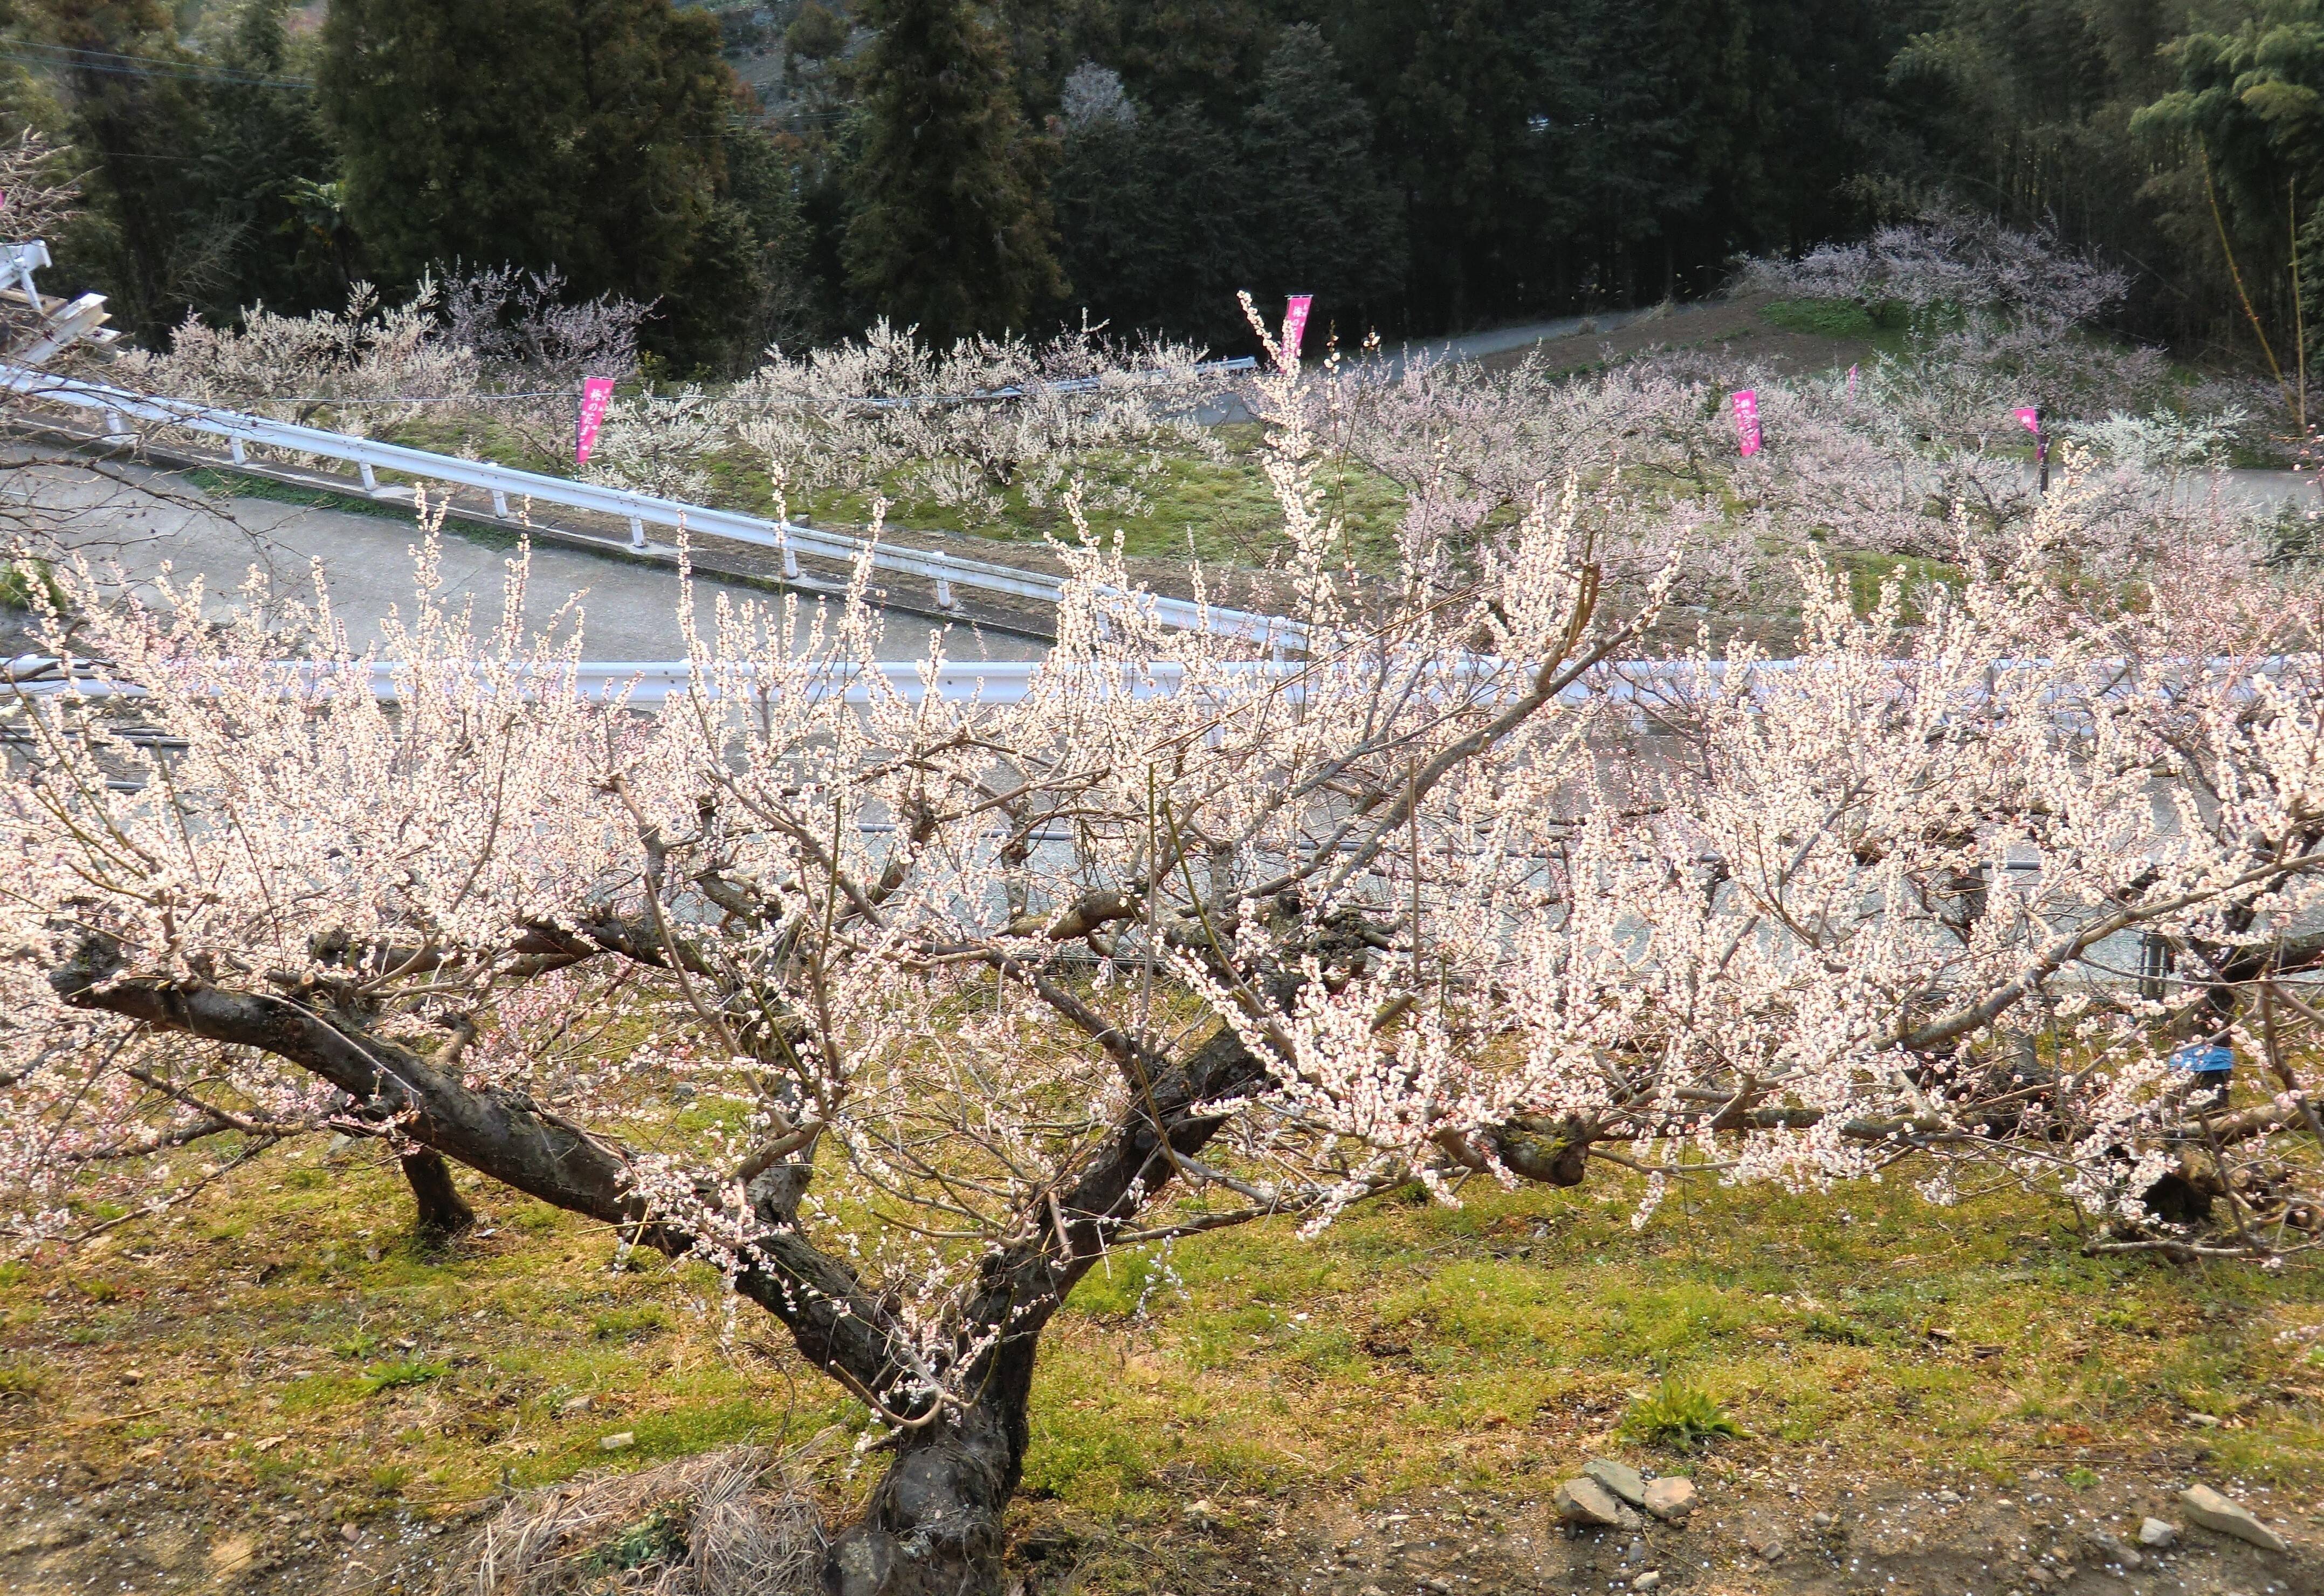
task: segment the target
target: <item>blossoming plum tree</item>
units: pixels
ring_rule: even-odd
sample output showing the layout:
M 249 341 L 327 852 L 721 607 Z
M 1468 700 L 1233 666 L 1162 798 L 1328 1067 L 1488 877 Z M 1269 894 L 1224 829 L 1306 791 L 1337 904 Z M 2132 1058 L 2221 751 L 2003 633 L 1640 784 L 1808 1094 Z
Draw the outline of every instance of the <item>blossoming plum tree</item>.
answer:
M 206 625 L 198 594 L 152 608 L 89 596 L 66 666 L 18 692 L 0 838 L 0 1154 L 21 1241 L 86 1234 L 95 1195 L 161 1206 L 290 1135 L 337 1126 L 618 1227 L 634 1244 L 705 1259 L 869 1409 L 889 1466 L 858 1519 L 832 1535 L 825 1578 L 850 1596 L 1001 1590 L 1001 1516 L 1024 1463 L 1036 1349 L 1044 1326 L 1108 1251 L 1276 1217 L 1318 1228 L 1355 1202 L 1416 1183 L 1451 1203 L 1471 1179 L 1577 1185 L 1600 1162 L 1646 1172 L 1646 1204 L 1683 1177 L 1815 1183 L 1909 1170 L 1940 1201 L 1966 1167 L 2054 1185 L 2126 1245 L 2280 1258 L 2304 1246 L 2319 1204 L 2288 1144 L 2315 1123 L 2289 1038 L 2310 1010 L 2286 975 L 2312 962 L 2324 761 L 2315 582 L 2217 555 L 2205 577 L 2078 581 L 2057 562 L 2088 503 L 2054 494 L 2008 548 L 1964 539 L 1958 584 L 1886 588 L 1866 613 L 1823 567 L 1802 567 L 1802 641 L 1788 662 L 1704 644 L 1638 663 L 1680 569 L 1686 523 L 1540 489 L 1461 543 L 1413 531 L 1386 579 L 1355 571 L 1313 477 L 1315 440 L 1289 375 L 1268 379 L 1290 615 L 1273 638 L 1164 632 L 1101 544 L 1080 545 L 1056 650 L 1016 694 L 939 691 L 942 660 L 890 672 L 868 605 L 724 607 L 691 643 L 689 684 L 658 708 L 578 692 L 579 628 L 523 633 L 521 558 L 493 624 L 446 606 L 422 558 L 419 607 L 377 657 L 351 655 L 325 605 L 307 613 L 297 659 L 254 624 Z M 2193 1108 L 2156 1038 L 2223 988 L 2256 992 L 2270 1088 L 2235 1109 Z M 2234 1232 L 2164 1227 L 2141 1199 L 2167 1176 L 2213 1182 Z M 2121 951 L 2152 933 L 2197 973 L 2142 997 Z M 670 1121 L 676 1087 L 717 1111 Z

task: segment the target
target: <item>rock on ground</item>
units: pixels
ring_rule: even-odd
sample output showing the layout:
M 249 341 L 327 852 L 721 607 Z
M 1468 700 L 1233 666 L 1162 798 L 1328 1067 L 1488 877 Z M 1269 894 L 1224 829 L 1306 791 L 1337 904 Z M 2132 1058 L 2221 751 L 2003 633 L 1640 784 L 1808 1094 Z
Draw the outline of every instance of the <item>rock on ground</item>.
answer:
M 1601 1458 L 1593 1458 L 1585 1463 L 1582 1472 L 1586 1477 L 1600 1485 L 1631 1507 L 1645 1507 L 1646 1481 L 1638 1470 L 1618 1462 Z
M 2240 1504 L 2207 1486 L 2191 1485 L 2181 1493 L 2179 1499 L 2191 1520 L 2204 1527 L 2275 1553 L 2289 1551 L 2289 1544 Z
M 1585 1477 L 1563 1482 L 1554 1493 L 1554 1505 L 1560 1518 L 1569 1523 L 1605 1527 L 1637 1527 L 1643 1521 L 1612 1492 L 1595 1480 Z
M 1694 1510 L 1697 1503 L 1697 1490 L 1690 1479 L 1674 1476 L 1658 1479 L 1649 1482 L 1644 1488 L 1641 1505 L 1656 1518 L 1665 1522 L 1676 1522 L 1684 1518 Z

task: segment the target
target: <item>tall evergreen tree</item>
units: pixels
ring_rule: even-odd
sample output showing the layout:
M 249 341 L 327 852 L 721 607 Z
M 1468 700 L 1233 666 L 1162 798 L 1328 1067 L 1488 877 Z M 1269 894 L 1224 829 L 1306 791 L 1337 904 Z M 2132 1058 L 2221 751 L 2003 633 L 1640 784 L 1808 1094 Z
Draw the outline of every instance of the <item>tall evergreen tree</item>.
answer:
M 226 234 L 224 279 L 204 309 L 222 319 L 255 302 L 291 313 L 344 302 L 348 286 L 347 235 L 335 236 L 329 219 L 314 215 L 318 198 L 328 198 L 337 180 L 337 160 L 313 91 L 286 86 L 294 78 L 283 23 L 290 0 L 247 0 L 226 40 L 219 61 L 235 74 L 202 85 L 207 132 L 197 151 L 198 208 Z
M 863 63 L 865 137 L 854 170 L 855 205 L 842 252 L 851 286 L 875 313 L 919 327 L 924 336 L 942 342 L 972 333 L 1028 328 L 1036 310 L 1065 291 L 1052 249 L 1049 220 L 1034 142 L 1024 123 L 1001 37 L 969 0 L 879 0 L 865 18 L 879 31 Z
M 1249 281 L 1241 202 L 1245 183 L 1234 141 L 1193 104 L 1157 115 L 1145 114 L 1125 97 L 1077 104 L 1067 96 L 1054 187 L 1064 266 L 1074 284 L 1074 303 L 1122 330 L 1155 328 L 1219 340 L 1236 338 L 1241 325 L 1233 293 Z M 1100 69 L 1083 68 L 1083 81 L 1110 84 L 1118 96 L 1120 80 Z
M 210 302 L 229 281 L 234 228 L 198 206 L 198 183 L 188 180 L 206 136 L 198 78 L 171 70 L 189 66 L 179 44 L 171 14 L 156 0 L 32 0 L 17 19 L 33 41 L 75 51 L 74 63 L 58 69 L 56 87 L 65 108 L 64 136 L 91 169 L 82 186 L 89 202 L 70 254 L 108 294 L 115 322 L 148 339 L 161 337 L 193 308 Z M 152 72 L 122 57 L 161 65 Z
M 673 292 L 703 241 L 723 183 L 722 138 L 734 93 L 715 21 L 701 9 L 675 10 L 668 0 L 334 0 L 325 28 L 322 103 L 343 149 L 346 206 L 374 267 L 390 281 L 409 281 L 436 262 L 557 265 L 583 294 L 613 291 L 649 300 Z M 706 308 L 671 303 L 663 313 L 680 322 Z
M 1358 334 L 1364 319 L 1378 320 L 1404 281 L 1406 260 L 1403 206 L 1381 177 L 1372 156 L 1372 113 L 1346 80 L 1335 53 L 1314 24 L 1286 27 L 1264 69 L 1259 97 L 1249 111 L 1244 132 L 1244 197 L 1254 248 L 1251 288 L 1269 297 L 1294 291 L 1314 293 L 1318 318 L 1340 318 L 1343 334 Z

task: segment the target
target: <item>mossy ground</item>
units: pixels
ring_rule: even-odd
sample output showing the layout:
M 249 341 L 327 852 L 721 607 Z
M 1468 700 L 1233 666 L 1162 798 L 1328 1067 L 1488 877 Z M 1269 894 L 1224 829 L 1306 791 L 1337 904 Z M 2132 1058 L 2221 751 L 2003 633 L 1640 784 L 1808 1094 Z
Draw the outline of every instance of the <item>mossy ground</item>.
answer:
M 1877 1479 L 2046 1477 L 2089 1488 L 2199 1445 L 2211 1471 L 2324 1510 L 2324 1296 L 2316 1272 L 2087 1257 L 2064 1209 L 2014 1189 L 1938 1209 L 1897 1183 L 1796 1195 L 1761 1189 L 1675 1195 L 1640 1230 L 1626 1176 L 1565 1192 L 1471 1186 L 1461 1209 L 1395 1202 L 1349 1218 L 1313 1242 L 1270 1224 L 1117 1258 L 1084 1283 L 1045 1342 L 1020 1518 L 1130 1536 L 1175 1525 L 1190 1499 L 1380 1505 L 1425 1499 L 1543 1499 L 1587 1454 L 1613 1446 L 1671 1471 L 1821 1470 Z M 122 1227 L 95 1248 L 7 1265 L 0 1286 L 0 1441 L 8 1481 L 168 1481 L 215 1545 L 259 1549 L 282 1570 L 335 1555 L 343 1529 L 464 1521 L 508 1490 L 745 1441 L 791 1442 L 860 1424 L 860 1410 L 798 1361 L 771 1321 L 746 1307 L 732 1324 L 709 1270 L 617 1254 L 610 1233 L 470 1178 L 484 1226 L 442 1251 L 414 1243 L 393 1167 L 361 1146 L 337 1158 L 270 1156 L 231 1176 L 194 1212 Z M 1692 1453 L 1624 1427 L 1672 1388 L 1700 1394 L 1746 1434 Z M 1085 1567 L 1084 1590 L 1145 1591 L 1151 1569 L 1127 1556 Z M 862 1481 L 834 1481 L 835 1507 Z

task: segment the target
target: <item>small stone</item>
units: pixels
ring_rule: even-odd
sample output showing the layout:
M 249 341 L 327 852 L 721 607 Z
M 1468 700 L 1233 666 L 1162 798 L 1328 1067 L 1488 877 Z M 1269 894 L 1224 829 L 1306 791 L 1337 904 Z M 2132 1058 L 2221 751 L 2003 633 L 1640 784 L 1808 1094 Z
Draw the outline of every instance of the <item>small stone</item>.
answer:
M 1637 1516 L 1610 1491 L 1594 1480 L 1585 1477 L 1565 1481 L 1556 1489 L 1553 1503 L 1559 1518 L 1566 1522 L 1594 1526 L 1630 1527 L 1638 1522 Z
M 144 1378 L 143 1372 L 134 1369 L 122 1371 L 118 1377 L 119 1381 L 123 1386 L 134 1387 L 142 1383 Z
M 1198 1529 L 1207 1528 L 1216 1523 L 1221 1517 L 1219 1508 L 1212 1499 L 1204 1498 L 1187 1505 L 1183 1510 L 1183 1515 L 1189 1523 Z
M 1583 1474 L 1602 1486 L 1632 1507 L 1643 1507 L 1645 1503 L 1646 1481 L 1637 1470 L 1616 1461 L 1600 1458 L 1591 1460 L 1584 1464 Z
M 1634 1538 L 1626 1548 L 1623 1558 L 1624 1564 L 1642 1563 L 1646 1560 L 1646 1549 L 1643 1539 Z
M 2288 1543 L 2240 1504 L 2209 1487 L 2198 1484 L 2182 1490 L 2179 1499 L 2192 1520 L 2203 1527 L 2273 1552 L 2288 1552 Z
M 342 1538 L 351 1543 L 360 1540 L 362 1532 L 359 1527 L 351 1521 L 342 1525 L 340 1531 Z
M 608 1452 L 624 1449 L 635 1444 L 634 1432 L 617 1432 L 602 1436 L 598 1444 L 601 1449 Z
M 2154 1549 L 2167 1548 L 2174 1545 L 2178 1537 L 2177 1527 L 2165 1521 L 2151 1517 L 2143 1518 L 2136 1537 L 2141 1545 Z
M 1744 1536 L 1747 1547 L 1769 1564 L 1780 1562 L 1787 1553 L 1788 1547 L 1780 1530 L 1773 1526 L 1759 1524 L 1748 1528 Z
M 1683 1477 L 1671 1476 L 1658 1479 L 1646 1484 L 1644 1493 L 1643 1506 L 1657 1518 L 1666 1522 L 1675 1522 L 1684 1518 L 1696 1508 L 1697 1491 L 1692 1481 Z
M 560 1412 L 567 1414 L 577 1414 L 588 1411 L 593 1405 L 593 1398 L 587 1395 L 581 1395 L 568 1398 L 560 1405 Z
M 2215 1416 L 2196 1412 L 2190 1412 L 2182 1415 L 2183 1422 L 2193 1427 L 2213 1429 L 2221 1427 L 2223 1421 Z
M 1632 1583 L 1632 1588 L 1637 1591 L 1652 1591 L 1660 1587 L 1661 1576 L 1657 1571 L 1649 1570 L 1640 1573 Z
M 1934 1499 L 1941 1503 L 1948 1505 L 1958 1505 L 1964 1499 L 1960 1493 L 1950 1490 L 1941 1490 L 1934 1493 Z
M 1837 1521 L 1830 1512 L 1819 1511 L 1811 1516 L 1811 1524 L 1819 1528 L 1828 1528 Z
M 2130 1571 L 2136 1571 L 2144 1565 L 2144 1560 L 2141 1554 L 2108 1532 L 2097 1529 L 2085 1530 L 2083 1538 L 2089 1545 L 2108 1561 Z

